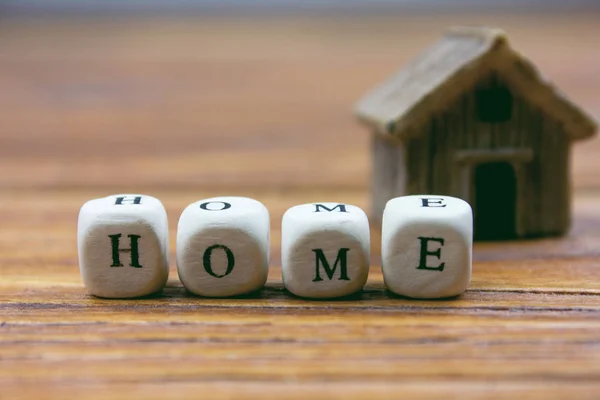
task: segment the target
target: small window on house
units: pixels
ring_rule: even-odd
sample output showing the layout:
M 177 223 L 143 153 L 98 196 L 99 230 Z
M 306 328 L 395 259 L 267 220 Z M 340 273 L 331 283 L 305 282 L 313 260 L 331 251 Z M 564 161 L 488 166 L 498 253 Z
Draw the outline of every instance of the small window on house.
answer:
M 476 106 L 478 119 L 483 122 L 492 123 L 506 122 L 511 119 L 512 114 L 513 98 L 509 89 L 503 86 L 495 86 L 488 88 L 481 88 L 476 91 Z

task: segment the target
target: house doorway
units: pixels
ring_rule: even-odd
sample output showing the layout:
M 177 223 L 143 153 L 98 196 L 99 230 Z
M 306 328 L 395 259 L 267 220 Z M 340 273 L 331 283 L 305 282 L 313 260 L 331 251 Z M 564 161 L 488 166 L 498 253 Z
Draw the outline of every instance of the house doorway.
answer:
M 516 206 L 517 182 L 515 170 L 510 162 L 492 162 L 477 165 L 474 172 L 474 182 L 475 200 L 474 209 L 475 215 L 474 226 L 475 240 L 507 239 L 514 238 L 516 234 Z

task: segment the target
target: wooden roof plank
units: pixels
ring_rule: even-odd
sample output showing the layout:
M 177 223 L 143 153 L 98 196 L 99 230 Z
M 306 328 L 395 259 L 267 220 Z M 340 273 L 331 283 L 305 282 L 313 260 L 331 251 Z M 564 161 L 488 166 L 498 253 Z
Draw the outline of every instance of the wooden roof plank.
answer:
M 411 62 L 404 68 L 370 92 L 357 103 L 356 112 L 360 120 L 374 127 L 379 133 L 390 134 L 403 138 L 417 126 L 424 122 L 435 112 L 445 107 L 460 95 L 473 86 L 480 77 L 487 72 L 497 70 L 530 101 L 563 124 L 572 139 L 581 139 L 593 136 L 596 130 L 596 122 L 543 77 L 531 62 L 510 48 L 504 32 L 497 29 L 481 27 L 459 27 L 450 29 L 439 41 Z

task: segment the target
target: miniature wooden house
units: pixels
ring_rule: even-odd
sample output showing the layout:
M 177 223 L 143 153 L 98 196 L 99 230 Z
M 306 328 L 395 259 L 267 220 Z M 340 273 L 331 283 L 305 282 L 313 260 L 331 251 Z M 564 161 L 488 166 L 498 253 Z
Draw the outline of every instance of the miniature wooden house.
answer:
M 486 239 L 557 235 L 565 232 L 570 226 L 570 147 L 572 141 L 591 137 L 597 128 L 594 121 L 543 78 L 529 61 L 510 48 L 503 31 L 486 28 L 456 28 L 451 30 L 437 43 L 393 77 L 362 99 L 357 106 L 358 118 L 372 130 L 373 171 L 372 194 L 373 217 L 380 218 L 387 199 L 403 195 L 427 193 L 459 197 L 471 203 L 475 216 L 475 238 Z

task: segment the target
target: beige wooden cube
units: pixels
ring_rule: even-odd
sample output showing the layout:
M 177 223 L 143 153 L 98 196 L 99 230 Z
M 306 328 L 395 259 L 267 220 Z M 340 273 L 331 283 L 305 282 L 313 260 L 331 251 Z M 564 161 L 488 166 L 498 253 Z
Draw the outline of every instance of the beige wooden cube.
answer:
M 167 281 L 169 269 L 168 254 L 168 223 L 165 209 L 159 200 L 151 196 L 136 194 L 120 194 L 88 201 L 81 208 L 78 221 L 78 246 L 80 271 L 85 285 L 89 293 L 100 297 L 113 298 L 129 298 L 149 295 L 162 289 Z
M 389 290 L 398 294 L 414 298 L 443 298 L 459 295 L 467 289 L 471 278 L 473 227 L 472 209 L 468 203 L 460 199 L 448 196 L 426 195 L 416 195 L 396 198 L 388 201 L 383 214 L 382 237 L 382 266 L 385 283 Z
M 368 219 L 364 211 L 355 206 L 338 203 L 313 203 L 292 207 L 284 214 L 282 222 L 282 270 L 285 287 L 295 295 L 311 298 L 331 298 L 349 295 L 361 290 L 367 279 L 370 262 L 370 235 Z
M 269 263 L 269 246 L 270 222 L 268 210 L 262 203 L 251 198 L 239 197 L 216 197 L 198 201 L 189 205 L 182 213 L 178 224 L 177 241 L 177 265 L 179 276 L 186 289 L 195 294 L 208 297 L 224 297 L 245 294 L 262 288 L 267 279 Z

